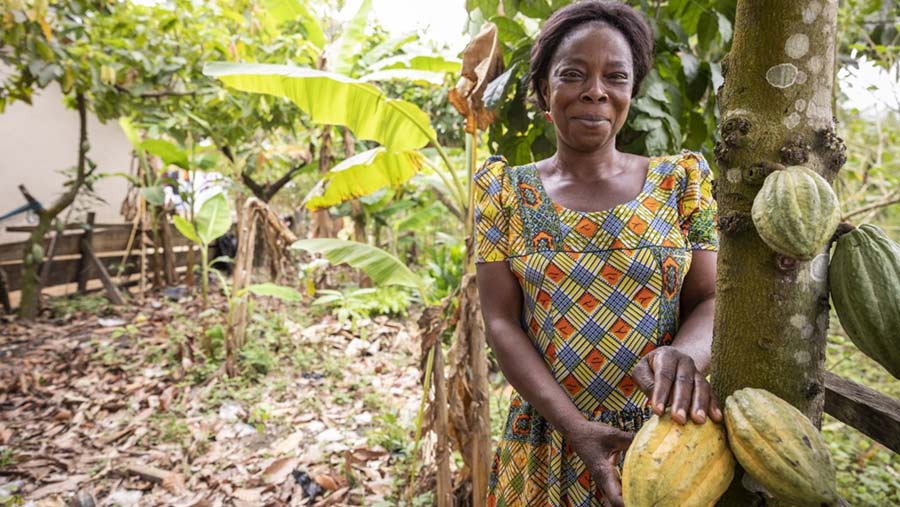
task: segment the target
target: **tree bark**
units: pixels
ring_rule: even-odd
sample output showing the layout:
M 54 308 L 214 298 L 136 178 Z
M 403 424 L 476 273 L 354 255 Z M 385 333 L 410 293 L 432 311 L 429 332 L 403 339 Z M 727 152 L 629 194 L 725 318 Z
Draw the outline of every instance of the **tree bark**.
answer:
M 813 261 L 805 262 L 784 257 L 771 251 L 758 236 L 750 215 L 752 203 L 767 175 L 785 165 L 805 165 L 831 181 L 845 161 L 843 142 L 835 135 L 832 108 L 834 76 L 837 2 L 795 2 L 791 0 L 738 0 L 733 46 L 722 65 L 725 84 L 718 92 L 721 112 L 721 140 L 715 149 L 720 171 L 715 187 L 719 210 L 720 243 L 711 374 L 716 397 L 723 401 L 735 390 L 749 386 L 767 389 L 802 410 L 814 424 L 820 425 L 824 399 L 824 372 L 825 342 L 829 316 L 827 276 L 828 252 L 824 249 Z M 741 486 L 742 471 L 720 504 L 724 506 L 752 505 L 760 499 Z
M 334 230 L 334 221 L 331 217 L 327 209 L 321 209 L 313 212 L 313 223 L 310 233 L 313 238 L 333 237 L 336 232 Z M 330 170 L 333 158 L 332 153 L 332 126 L 325 125 L 320 137 L 319 168 L 320 174 L 324 174 Z
M 89 149 L 87 133 L 87 106 L 85 94 L 78 92 L 76 96 L 76 106 L 79 116 L 79 132 L 78 159 L 75 177 L 68 191 L 58 198 L 50 208 L 37 210 L 39 221 L 38 225 L 25 243 L 23 254 L 21 299 L 19 311 L 19 316 L 24 320 L 31 320 L 36 317 L 39 309 L 41 288 L 38 273 L 39 268 L 43 259 L 35 257 L 36 247 L 42 247 L 45 234 L 50 230 L 52 222 L 61 212 L 72 204 L 86 178 L 93 170 L 93 165 L 90 169 L 86 154 Z M 33 199 L 20 184 L 20 189 L 29 200 Z

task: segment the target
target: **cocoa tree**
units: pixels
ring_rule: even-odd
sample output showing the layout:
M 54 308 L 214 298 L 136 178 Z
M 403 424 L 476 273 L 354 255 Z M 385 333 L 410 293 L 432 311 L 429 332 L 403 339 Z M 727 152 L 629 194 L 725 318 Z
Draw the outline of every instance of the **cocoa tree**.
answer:
M 799 2 L 784 0 L 741 0 L 737 1 L 733 47 L 722 63 L 724 85 L 719 91 L 721 139 L 715 148 L 719 169 L 716 192 L 719 209 L 720 244 L 711 378 L 719 400 L 745 386 L 764 388 L 801 409 L 816 425 L 820 425 L 824 402 L 824 358 L 829 316 L 826 248 L 810 261 L 801 261 L 774 253 L 760 238 L 750 216 L 751 206 L 767 175 L 786 166 L 803 164 L 831 182 L 846 159 L 844 145 L 834 132 L 833 103 L 837 9 L 837 1 Z M 719 505 L 754 505 L 755 495 L 741 485 L 742 471 Z M 810 215 L 806 220 L 820 219 Z

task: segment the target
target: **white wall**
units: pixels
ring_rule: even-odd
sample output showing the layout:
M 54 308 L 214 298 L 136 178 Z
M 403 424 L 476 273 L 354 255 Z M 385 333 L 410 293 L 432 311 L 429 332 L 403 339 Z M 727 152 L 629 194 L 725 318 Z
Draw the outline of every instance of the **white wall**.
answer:
M 0 116 L 0 216 L 27 202 L 17 188 L 22 183 L 40 201 L 47 207 L 64 189 L 65 176 L 58 172 L 76 166 L 78 152 L 79 120 L 77 110 L 66 108 L 59 87 L 54 84 L 34 96 L 32 105 L 19 102 L 8 106 Z M 121 172 L 128 173 L 132 147 L 115 120 L 102 124 L 91 114 L 88 119 L 88 139 L 91 147 L 87 156 L 98 165 L 98 172 L 108 173 Z M 127 181 L 121 177 L 104 178 L 95 185 L 95 193 L 107 202 L 86 202 L 80 198 L 76 201 L 72 219 L 83 216 L 86 211 L 95 211 L 98 222 L 122 222 L 119 210 L 127 190 Z M 25 239 L 26 234 L 6 232 L 6 226 L 29 224 L 23 213 L 0 223 L 0 243 Z

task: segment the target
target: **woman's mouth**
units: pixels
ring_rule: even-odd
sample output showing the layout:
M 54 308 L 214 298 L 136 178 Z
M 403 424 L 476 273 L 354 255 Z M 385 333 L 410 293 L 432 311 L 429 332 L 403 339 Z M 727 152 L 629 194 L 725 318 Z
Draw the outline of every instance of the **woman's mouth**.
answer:
M 594 128 L 598 127 L 604 123 L 610 122 L 607 118 L 601 116 L 595 115 L 579 115 L 573 117 L 573 120 L 577 121 L 587 127 Z

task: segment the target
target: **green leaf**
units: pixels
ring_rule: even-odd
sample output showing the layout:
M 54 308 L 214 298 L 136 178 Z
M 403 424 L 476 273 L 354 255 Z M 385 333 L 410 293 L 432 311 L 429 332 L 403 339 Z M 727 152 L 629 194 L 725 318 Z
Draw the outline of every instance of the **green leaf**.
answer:
M 439 55 L 422 55 L 404 54 L 385 58 L 371 65 L 371 70 L 404 69 L 411 69 L 415 70 L 458 74 L 461 70 L 462 64 L 460 60 L 447 58 Z
M 520 12 L 527 17 L 543 20 L 550 16 L 553 11 L 549 4 L 548 5 L 547 0 L 520 0 L 518 7 Z
M 417 289 L 424 293 L 423 281 L 402 262 L 398 258 L 383 250 L 368 244 L 336 239 L 322 238 L 301 240 L 293 243 L 292 248 L 323 255 L 333 264 L 346 264 L 362 270 L 378 285 L 397 285 Z
M 201 206 L 196 217 L 197 235 L 203 244 L 210 244 L 217 238 L 225 234 L 231 228 L 231 210 L 227 199 L 224 193 L 219 193 L 204 202 Z
M 709 12 L 704 12 L 700 18 L 697 30 L 698 44 L 700 50 L 704 53 L 708 51 L 719 32 L 719 17 Z
M 167 165 L 175 165 L 186 170 L 190 168 L 187 152 L 183 150 L 171 142 L 160 139 L 147 139 L 141 143 L 141 147 L 151 154 L 160 158 Z
M 328 55 L 326 59 L 329 69 L 335 72 L 349 76 L 352 72 L 360 55 L 366 40 L 365 30 L 369 20 L 369 16 L 372 6 L 372 0 L 363 0 L 358 10 L 352 19 L 344 26 L 340 36 L 328 49 Z
M 412 103 L 387 98 L 376 86 L 343 76 L 313 69 L 278 65 L 256 64 L 237 64 L 217 62 L 205 65 L 204 74 L 219 78 L 228 86 L 239 90 L 288 98 L 310 115 L 312 121 L 321 124 L 339 125 L 349 127 L 358 139 L 373 140 L 395 151 L 421 148 L 437 138 L 431 125 L 428 115 Z
M 178 214 L 173 217 L 173 222 L 178 232 L 191 241 L 199 245 L 204 244 L 198 236 L 194 225 L 186 219 Z
M 324 48 L 327 42 L 323 29 L 316 16 L 312 15 L 306 2 L 301 0 L 264 0 L 265 9 L 278 25 L 290 21 L 300 20 L 299 21 L 306 32 L 306 38 L 321 50 Z
M 257 284 L 247 286 L 244 290 L 258 296 L 269 296 L 278 298 L 285 301 L 294 302 L 302 301 L 302 295 L 296 290 L 292 288 L 268 282 L 267 283 Z
M 140 149 L 141 142 L 141 138 L 136 129 L 129 118 L 125 117 L 121 117 L 118 122 L 119 122 L 120 127 L 135 149 Z
M 371 194 L 386 186 L 396 188 L 404 184 L 426 165 L 425 157 L 419 151 L 411 150 L 397 152 L 387 151 L 383 146 L 356 155 L 345 160 L 333 168 L 307 198 L 306 206 L 310 209 L 318 209 L 333 206 L 351 199 Z
M 443 84 L 445 74 L 440 72 L 434 72 L 402 68 L 396 68 L 392 69 L 380 70 L 360 77 L 359 80 L 363 82 L 369 82 L 399 80 L 422 85 L 439 85 Z
M 483 101 L 486 107 L 490 109 L 497 107 L 505 97 L 510 84 L 510 80 L 516 69 L 516 65 L 514 65 L 497 77 L 488 84 L 483 95 Z
M 141 189 L 141 191 L 146 201 L 155 206 L 165 206 L 165 192 L 162 186 L 154 185 L 156 186 L 145 187 Z
M 498 29 L 498 37 L 500 41 L 510 45 L 512 45 L 526 37 L 527 39 L 527 34 L 520 24 L 506 16 L 495 16 L 490 18 L 490 21 L 494 23 Z
M 657 102 L 647 97 L 641 97 L 634 102 L 634 108 L 639 111 L 643 112 L 648 115 L 655 118 L 664 118 L 668 115 Z
M 377 62 L 398 51 L 406 45 L 419 40 L 419 35 L 414 32 L 409 32 L 384 41 L 380 43 L 360 57 L 359 64 L 361 67 L 374 70 Z

